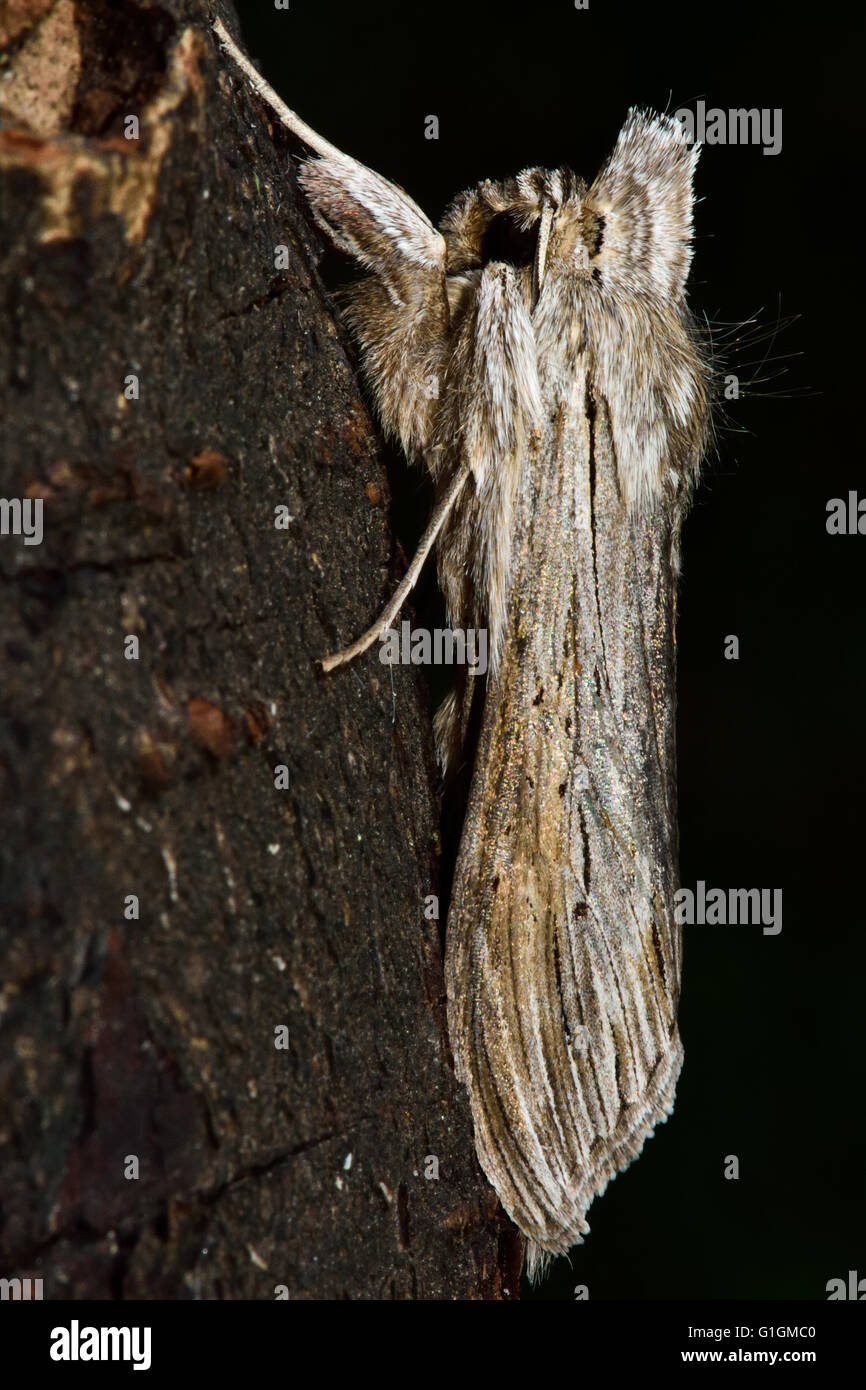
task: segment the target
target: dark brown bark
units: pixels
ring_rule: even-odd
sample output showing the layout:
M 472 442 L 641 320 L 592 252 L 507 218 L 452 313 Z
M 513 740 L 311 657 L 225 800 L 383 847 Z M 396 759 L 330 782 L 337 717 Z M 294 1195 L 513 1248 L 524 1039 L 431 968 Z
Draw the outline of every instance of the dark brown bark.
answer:
M 42 1276 L 46 1297 L 273 1298 L 279 1285 L 293 1298 L 515 1297 L 517 1246 L 474 1157 L 466 1101 L 453 1076 L 446 1037 L 439 924 L 424 919 L 424 896 L 437 892 L 437 823 L 428 704 L 413 668 L 394 671 L 394 692 L 375 656 L 324 679 L 312 660 L 365 628 L 395 578 L 379 440 L 315 267 L 316 243 L 287 165 L 287 142 L 229 70 L 210 31 L 204 1 L 12 0 L 0 38 L 14 81 L 0 86 L 0 436 L 0 497 L 43 500 L 43 543 L 0 536 L 2 1042 L 0 1048 L 2 1126 L 0 1274 Z M 288 246 L 289 268 L 275 269 L 274 247 Z M 289 767 L 289 790 L 274 787 L 277 766 Z M 139 116 L 139 140 L 125 138 L 128 115 Z M 439 1159 L 439 1180 L 424 1177 L 428 1155 Z M 124 915 L 129 894 L 139 897 L 139 919 Z M 288 1026 L 288 1049 L 274 1047 L 278 1026 Z M 130 376 L 138 378 L 139 399 L 124 398 Z

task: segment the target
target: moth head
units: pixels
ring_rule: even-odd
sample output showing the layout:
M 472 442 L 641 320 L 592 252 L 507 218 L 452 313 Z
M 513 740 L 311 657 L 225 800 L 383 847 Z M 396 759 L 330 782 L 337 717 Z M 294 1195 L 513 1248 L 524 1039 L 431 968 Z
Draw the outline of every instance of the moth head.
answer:
M 692 209 L 692 180 L 699 147 L 686 144 L 679 122 L 632 109 L 610 157 L 590 187 L 569 169 L 530 168 L 510 180 L 483 182 L 454 201 L 440 225 L 446 244 L 446 274 L 455 281 L 448 291 L 452 303 L 489 263 L 502 261 L 520 272 L 534 303 L 550 270 L 582 279 L 590 279 L 614 293 L 650 294 L 669 302 L 681 298 L 691 259 Z
M 446 241 L 446 273 L 449 278 L 449 297 L 452 307 L 461 299 L 464 290 L 474 284 L 486 266 L 503 262 L 514 269 L 530 301 L 534 303 L 542 286 L 553 237 L 561 237 L 561 229 L 579 219 L 581 205 L 587 186 L 568 169 L 548 170 L 536 167 L 522 171 L 517 177 L 501 181 L 485 181 L 458 198 L 449 209 L 440 226 Z M 590 237 L 594 245 L 598 239 L 593 228 Z

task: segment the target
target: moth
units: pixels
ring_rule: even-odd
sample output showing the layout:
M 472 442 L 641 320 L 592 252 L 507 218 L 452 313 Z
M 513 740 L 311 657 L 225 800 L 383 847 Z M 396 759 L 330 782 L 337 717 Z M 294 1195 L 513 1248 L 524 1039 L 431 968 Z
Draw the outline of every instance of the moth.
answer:
M 217 24 L 220 39 L 257 91 L 316 156 L 303 164 L 299 178 L 319 227 L 367 272 L 347 310 L 385 429 L 427 467 L 438 492 L 433 517 L 404 579 L 379 621 L 353 645 L 322 662 L 327 671 L 359 654 L 390 626 L 434 545 L 449 622 L 457 628 L 488 628 L 490 664 L 486 682 L 466 678 L 447 698 L 435 717 L 437 751 L 445 769 L 475 757 L 446 930 L 447 1017 L 457 1073 L 469 1094 L 478 1160 L 524 1237 L 530 1277 L 588 1233 L 587 1208 L 671 1112 L 683 1053 L 677 1026 L 682 933 L 674 918 L 678 849 L 675 765 L 675 622 L 681 527 L 707 442 L 711 374 L 683 293 L 691 258 L 693 175 L 698 152 L 674 120 L 631 109 L 607 163 L 590 186 L 569 170 L 533 168 L 460 194 L 436 229 L 405 192 L 330 145 L 284 106 Z

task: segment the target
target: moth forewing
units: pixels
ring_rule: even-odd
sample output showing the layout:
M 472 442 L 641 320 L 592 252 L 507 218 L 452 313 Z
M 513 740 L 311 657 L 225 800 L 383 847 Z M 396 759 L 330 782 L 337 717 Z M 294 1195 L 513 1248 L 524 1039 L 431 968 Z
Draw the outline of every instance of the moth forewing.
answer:
M 491 657 L 477 751 L 465 746 L 476 680 L 459 685 L 436 715 L 437 746 L 445 765 L 475 756 L 447 923 L 446 966 L 449 1024 L 457 1070 L 469 1093 L 479 1159 L 510 1215 L 528 1238 L 529 1272 L 586 1235 L 586 1209 L 671 1110 L 682 1054 L 676 1023 L 681 961 L 680 931 L 673 918 L 677 849 L 674 729 L 675 607 L 679 530 L 705 442 L 708 379 L 682 295 L 691 255 L 692 176 L 696 156 L 673 121 L 630 111 L 610 159 L 590 188 L 568 170 L 530 169 L 503 183 L 486 182 L 455 200 L 438 232 L 405 193 L 323 141 L 280 102 L 218 25 L 223 45 L 285 124 L 322 156 L 305 164 L 300 178 L 321 227 L 371 273 L 351 299 L 349 316 L 382 417 L 410 455 L 421 453 L 440 491 L 437 510 L 406 579 L 378 624 L 326 667 L 362 652 L 405 599 L 434 540 L 449 620 L 458 627 L 489 626 Z
M 574 400 L 559 407 L 542 444 L 533 450 L 519 505 L 519 540 L 500 677 L 489 690 L 449 914 L 447 969 L 450 1026 L 458 1071 L 471 1093 L 479 1158 L 511 1216 L 530 1238 L 529 1265 L 533 1272 L 540 1252 L 563 1252 L 587 1233 L 586 1210 L 612 1176 L 635 1157 L 655 1124 L 669 1113 L 682 1054 L 675 1023 L 680 967 L 679 929 L 671 916 L 676 874 L 670 674 L 673 658 L 671 523 L 666 513 L 634 521 L 619 496 L 609 423 L 602 401 L 587 415 L 587 372 L 576 368 Z

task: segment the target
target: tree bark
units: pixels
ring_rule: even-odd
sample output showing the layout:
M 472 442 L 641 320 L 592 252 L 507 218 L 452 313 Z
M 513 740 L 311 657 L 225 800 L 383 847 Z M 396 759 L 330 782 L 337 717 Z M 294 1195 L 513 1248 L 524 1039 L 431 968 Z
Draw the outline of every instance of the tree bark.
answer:
M 364 630 L 396 578 L 379 433 L 359 392 L 350 353 L 316 273 L 317 244 L 288 165 L 288 142 L 222 58 L 205 0 L 9 0 L 0 40 L 0 284 L 0 495 L 42 505 L 41 544 L 14 533 L 15 507 L 0 541 L 2 984 L 0 1273 L 43 1277 L 45 1298 L 516 1298 L 520 1248 L 476 1162 L 465 1096 L 454 1080 L 445 1023 L 440 924 L 424 917 L 425 898 L 437 893 L 438 818 L 428 704 L 414 667 L 386 672 L 372 656 L 325 678 L 313 661 Z

